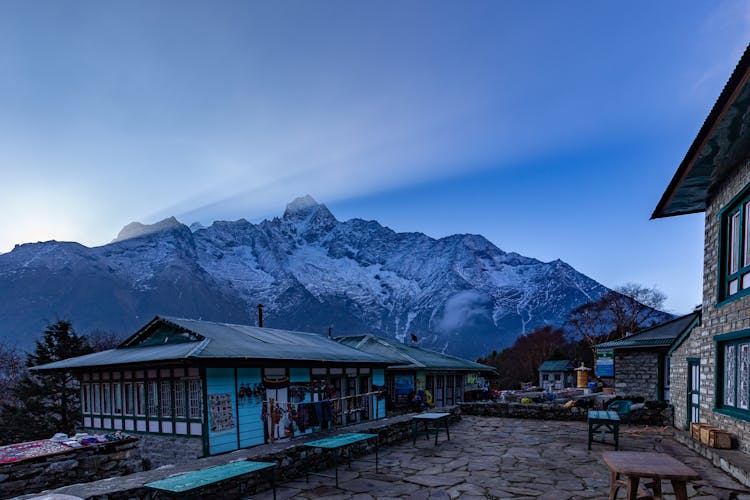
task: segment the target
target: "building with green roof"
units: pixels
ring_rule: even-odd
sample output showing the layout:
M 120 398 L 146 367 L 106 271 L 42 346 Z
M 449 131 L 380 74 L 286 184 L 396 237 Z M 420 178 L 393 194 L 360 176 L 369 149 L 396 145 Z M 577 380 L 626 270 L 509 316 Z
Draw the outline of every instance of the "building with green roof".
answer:
M 317 334 L 161 316 L 157 316 L 114 349 L 37 366 L 31 369 L 38 371 L 70 371 L 80 380 L 84 430 L 102 432 L 118 430 L 141 435 L 142 455 L 157 465 L 230 451 L 325 428 L 385 417 L 385 403 L 374 393 L 385 385 L 385 367 L 393 364 L 392 360 L 359 350 Z
M 557 390 L 565 388 L 574 387 L 576 383 L 575 374 L 575 366 L 571 360 L 547 360 L 541 364 L 538 370 L 539 374 L 539 386 L 547 390 Z
M 385 373 L 387 394 L 396 406 L 404 406 L 409 404 L 409 396 L 416 390 L 428 390 L 432 396 L 436 406 L 451 405 L 464 400 L 464 393 L 482 388 L 484 376 L 490 376 L 496 373 L 495 368 L 465 359 L 406 344 L 395 342 L 370 334 L 336 337 L 337 341 L 345 345 L 390 361 Z
M 663 322 L 617 340 L 601 343 L 593 346 L 597 354 L 596 374 L 601 377 L 612 377 L 616 392 L 628 396 L 641 396 L 648 400 L 670 401 L 670 350 L 684 340 L 700 322 L 701 314 L 700 309 L 689 314 Z

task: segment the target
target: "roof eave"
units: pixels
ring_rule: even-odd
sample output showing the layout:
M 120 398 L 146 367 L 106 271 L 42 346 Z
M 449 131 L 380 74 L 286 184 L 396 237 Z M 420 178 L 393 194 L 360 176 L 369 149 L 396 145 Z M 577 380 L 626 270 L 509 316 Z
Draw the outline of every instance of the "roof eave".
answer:
M 652 214 L 651 219 L 655 219 L 701 212 L 705 211 L 705 198 L 708 194 L 710 183 L 699 186 L 705 190 L 703 208 L 698 208 L 685 210 L 669 211 L 668 206 L 673 200 L 683 182 L 687 179 L 707 143 L 712 137 L 728 111 L 733 105 L 750 77 L 750 43 L 746 48 L 741 58 L 705 120 Z

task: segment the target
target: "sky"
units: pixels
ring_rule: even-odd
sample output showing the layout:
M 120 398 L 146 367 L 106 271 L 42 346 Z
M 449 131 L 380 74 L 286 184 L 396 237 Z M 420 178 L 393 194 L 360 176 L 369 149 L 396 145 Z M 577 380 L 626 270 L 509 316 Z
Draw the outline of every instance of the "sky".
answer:
M 634 282 L 657 287 L 667 295 L 666 310 L 684 314 L 702 301 L 703 214 L 649 221 L 655 206 L 750 39 L 750 1 L 520 2 L 516 1 L 396 2 L 304 1 L 252 2 L 5 0 L 0 5 L 0 253 L 11 251 L 15 244 L 51 240 L 77 241 L 89 246 L 106 244 L 130 221 L 151 223 L 173 215 L 185 223 L 245 219 L 255 222 L 282 214 L 286 203 L 305 193 L 326 204 L 339 219 L 371 218 L 398 231 L 420 231 L 437 238 L 456 233 L 480 233 L 504 250 L 548 261 L 560 258 L 608 287 Z

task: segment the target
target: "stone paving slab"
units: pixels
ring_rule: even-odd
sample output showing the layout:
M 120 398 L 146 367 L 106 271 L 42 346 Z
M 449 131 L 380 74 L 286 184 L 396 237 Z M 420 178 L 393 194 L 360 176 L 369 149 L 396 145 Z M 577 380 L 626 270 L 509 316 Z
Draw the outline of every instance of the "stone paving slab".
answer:
M 538 421 L 489 417 L 465 416 L 451 427 L 451 441 L 440 441 L 436 448 L 433 441 L 418 440 L 415 448 L 410 442 L 380 449 L 380 473 L 375 473 L 373 464 L 353 463 L 351 469 L 340 468 L 340 488 L 336 490 L 331 479 L 311 477 L 309 484 L 303 480 L 283 484 L 278 487 L 278 498 L 378 500 L 403 499 L 474 499 L 529 498 L 554 500 L 575 499 L 608 499 L 609 471 L 601 459 L 601 452 L 612 450 L 613 446 L 594 444 L 591 451 L 587 450 L 587 423 L 581 422 Z M 703 479 L 688 484 L 689 497 L 696 500 L 707 498 L 734 499 L 750 498 L 750 491 L 705 459 L 673 440 L 671 428 L 634 427 L 621 430 L 620 448 L 629 451 L 654 451 L 668 453 L 698 471 Z M 270 491 L 253 495 L 258 500 L 269 500 L 273 497 Z M 664 482 L 663 487 L 667 498 L 674 498 L 671 484 Z M 621 488 L 619 498 L 625 498 Z

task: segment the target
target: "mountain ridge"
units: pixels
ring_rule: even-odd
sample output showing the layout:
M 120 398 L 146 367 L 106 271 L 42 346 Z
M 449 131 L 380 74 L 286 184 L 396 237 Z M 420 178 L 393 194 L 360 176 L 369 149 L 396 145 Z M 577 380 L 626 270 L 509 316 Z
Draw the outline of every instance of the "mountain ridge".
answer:
M 50 242 L 23 244 L 0 257 L 0 317 L 6 325 L 0 339 L 34 337 L 54 315 L 71 319 L 81 332 L 97 329 L 131 333 L 157 313 L 255 325 L 257 303 L 265 304 L 265 326 L 325 333 L 331 324 L 336 334 L 373 333 L 403 341 L 413 333 L 419 337 L 419 345 L 459 356 L 475 357 L 510 344 L 520 334 L 546 324 L 560 326 L 572 308 L 607 293 L 608 289 L 559 259 L 547 263 L 512 252 L 503 251 L 479 234 L 455 234 L 436 239 L 419 232 L 399 233 L 375 221 L 361 219 L 337 220 L 326 206 L 305 195 L 289 203 L 283 215 L 254 224 L 243 219 L 188 226 L 171 217 L 153 224 L 129 223 L 110 244 L 90 248 L 74 242 Z

